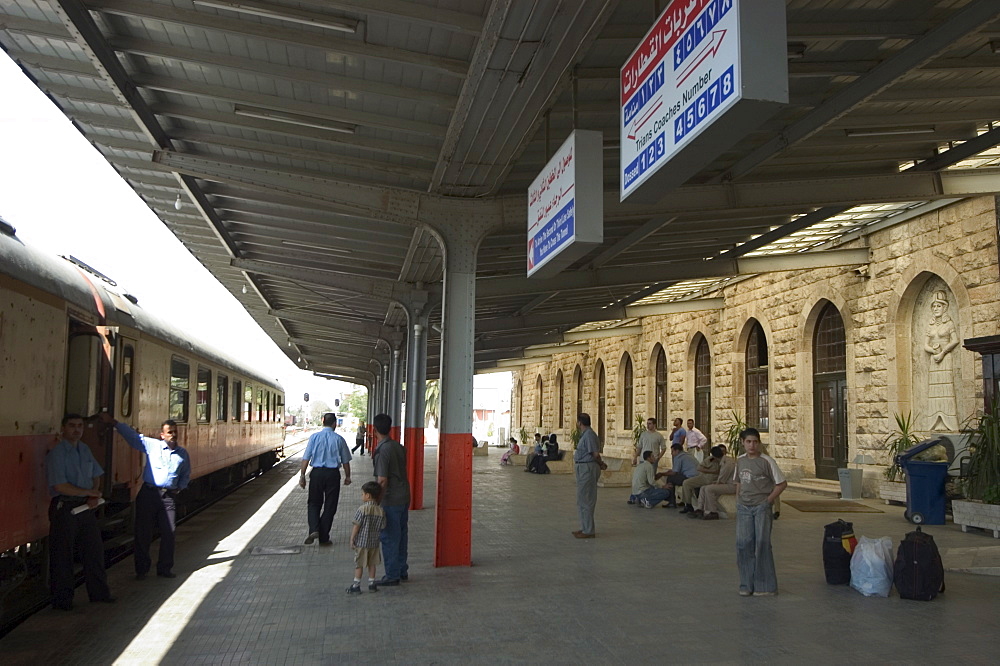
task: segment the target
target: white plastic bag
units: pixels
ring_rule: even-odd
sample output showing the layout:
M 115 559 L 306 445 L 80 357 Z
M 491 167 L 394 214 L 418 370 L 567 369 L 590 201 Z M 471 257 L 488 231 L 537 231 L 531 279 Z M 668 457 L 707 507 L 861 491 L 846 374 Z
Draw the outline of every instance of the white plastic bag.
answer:
M 851 559 L 851 586 L 866 596 L 875 596 L 888 597 L 893 583 L 893 543 L 891 537 L 883 537 L 874 539 L 861 536 Z

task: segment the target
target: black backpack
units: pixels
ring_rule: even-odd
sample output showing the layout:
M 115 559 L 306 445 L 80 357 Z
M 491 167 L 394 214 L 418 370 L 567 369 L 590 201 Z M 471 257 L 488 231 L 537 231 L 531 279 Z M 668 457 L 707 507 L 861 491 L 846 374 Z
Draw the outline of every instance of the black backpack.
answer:
M 894 565 L 894 583 L 901 598 L 906 599 L 929 601 L 945 591 L 943 563 L 938 549 L 932 536 L 922 532 L 918 525 L 916 531 L 907 533 L 899 546 Z
M 824 527 L 823 554 L 824 569 L 827 583 L 833 585 L 845 585 L 850 583 L 851 577 L 852 542 L 854 539 L 853 524 L 841 519 Z

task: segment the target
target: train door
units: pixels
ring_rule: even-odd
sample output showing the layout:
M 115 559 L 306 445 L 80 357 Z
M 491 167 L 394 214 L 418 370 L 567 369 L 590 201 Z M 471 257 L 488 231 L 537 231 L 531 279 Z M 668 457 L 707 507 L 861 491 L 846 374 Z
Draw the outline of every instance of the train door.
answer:
M 95 326 L 71 318 L 67 347 L 65 413 L 81 414 L 85 419 L 103 410 L 112 408 L 113 384 L 111 337 L 116 333 L 109 327 Z M 82 439 L 105 469 L 104 482 L 104 493 L 109 493 L 113 482 L 109 472 L 113 469 L 111 433 L 89 422 Z
M 137 357 L 138 345 L 134 338 L 119 336 L 116 347 L 115 387 L 117 407 L 114 418 L 136 429 L 137 425 L 136 415 L 139 410 L 139 401 L 137 377 L 138 361 Z M 113 484 L 118 492 L 128 495 L 127 486 L 137 486 L 141 477 L 141 467 L 131 448 L 127 446 L 119 446 L 114 450 L 112 473 Z

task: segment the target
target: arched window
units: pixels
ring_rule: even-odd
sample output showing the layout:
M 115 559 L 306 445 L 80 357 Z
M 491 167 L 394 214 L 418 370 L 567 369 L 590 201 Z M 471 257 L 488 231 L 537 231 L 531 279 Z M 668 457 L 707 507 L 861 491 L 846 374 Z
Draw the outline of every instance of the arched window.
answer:
M 516 386 L 517 414 L 518 421 L 522 427 L 525 423 L 523 407 L 523 385 L 521 380 L 519 379 Z
M 699 336 L 700 340 L 697 346 L 695 360 L 695 418 L 696 426 L 705 434 L 711 433 L 711 393 L 712 379 L 711 358 L 708 344 L 704 336 Z
M 579 365 L 575 368 L 574 377 L 574 382 L 576 389 L 576 404 L 575 406 L 576 412 L 573 416 L 574 424 L 576 420 L 576 416 L 583 412 L 584 398 L 583 377 L 582 370 Z
M 539 375 L 536 382 L 537 408 L 537 417 L 536 424 L 538 428 L 541 428 L 543 423 L 543 383 L 541 375 Z
M 633 414 L 633 367 L 630 355 L 626 353 L 624 359 L 623 404 L 623 422 L 622 429 L 628 429 L 632 428 Z
M 597 378 L 598 389 L 597 412 L 597 429 L 602 449 L 605 441 L 606 425 L 606 377 L 605 368 L 603 362 L 598 361 Z
M 848 458 L 847 426 L 846 337 L 843 320 L 839 311 L 832 303 L 827 302 L 820 313 L 813 340 L 814 428 L 815 437 L 814 450 L 817 478 L 838 479 L 838 469 L 846 467 Z
M 658 347 L 658 351 L 655 366 L 654 413 L 658 427 L 665 427 L 667 420 L 667 365 L 665 353 L 662 347 Z
M 756 428 L 761 431 L 767 431 L 769 427 L 769 410 L 768 369 L 769 361 L 767 341 L 763 330 L 759 322 L 754 322 L 747 344 L 745 355 L 745 378 L 746 422 L 748 426 Z
M 558 428 L 564 428 L 564 418 L 565 414 L 564 405 L 564 379 L 562 370 L 560 369 L 557 374 L 558 406 L 558 416 L 557 418 Z

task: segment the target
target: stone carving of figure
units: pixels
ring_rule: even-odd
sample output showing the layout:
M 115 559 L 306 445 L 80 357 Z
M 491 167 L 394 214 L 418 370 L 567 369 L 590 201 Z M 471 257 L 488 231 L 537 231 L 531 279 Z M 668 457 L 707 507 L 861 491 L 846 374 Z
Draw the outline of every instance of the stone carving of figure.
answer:
M 931 315 L 926 332 L 926 340 L 922 349 L 927 353 L 928 367 L 928 422 L 930 431 L 956 432 L 958 428 L 956 396 L 953 370 L 954 356 L 953 352 L 959 344 L 959 337 L 955 324 L 947 312 L 949 306 L 946 292 L 939 290 L 933 292 L 930 307 Z

